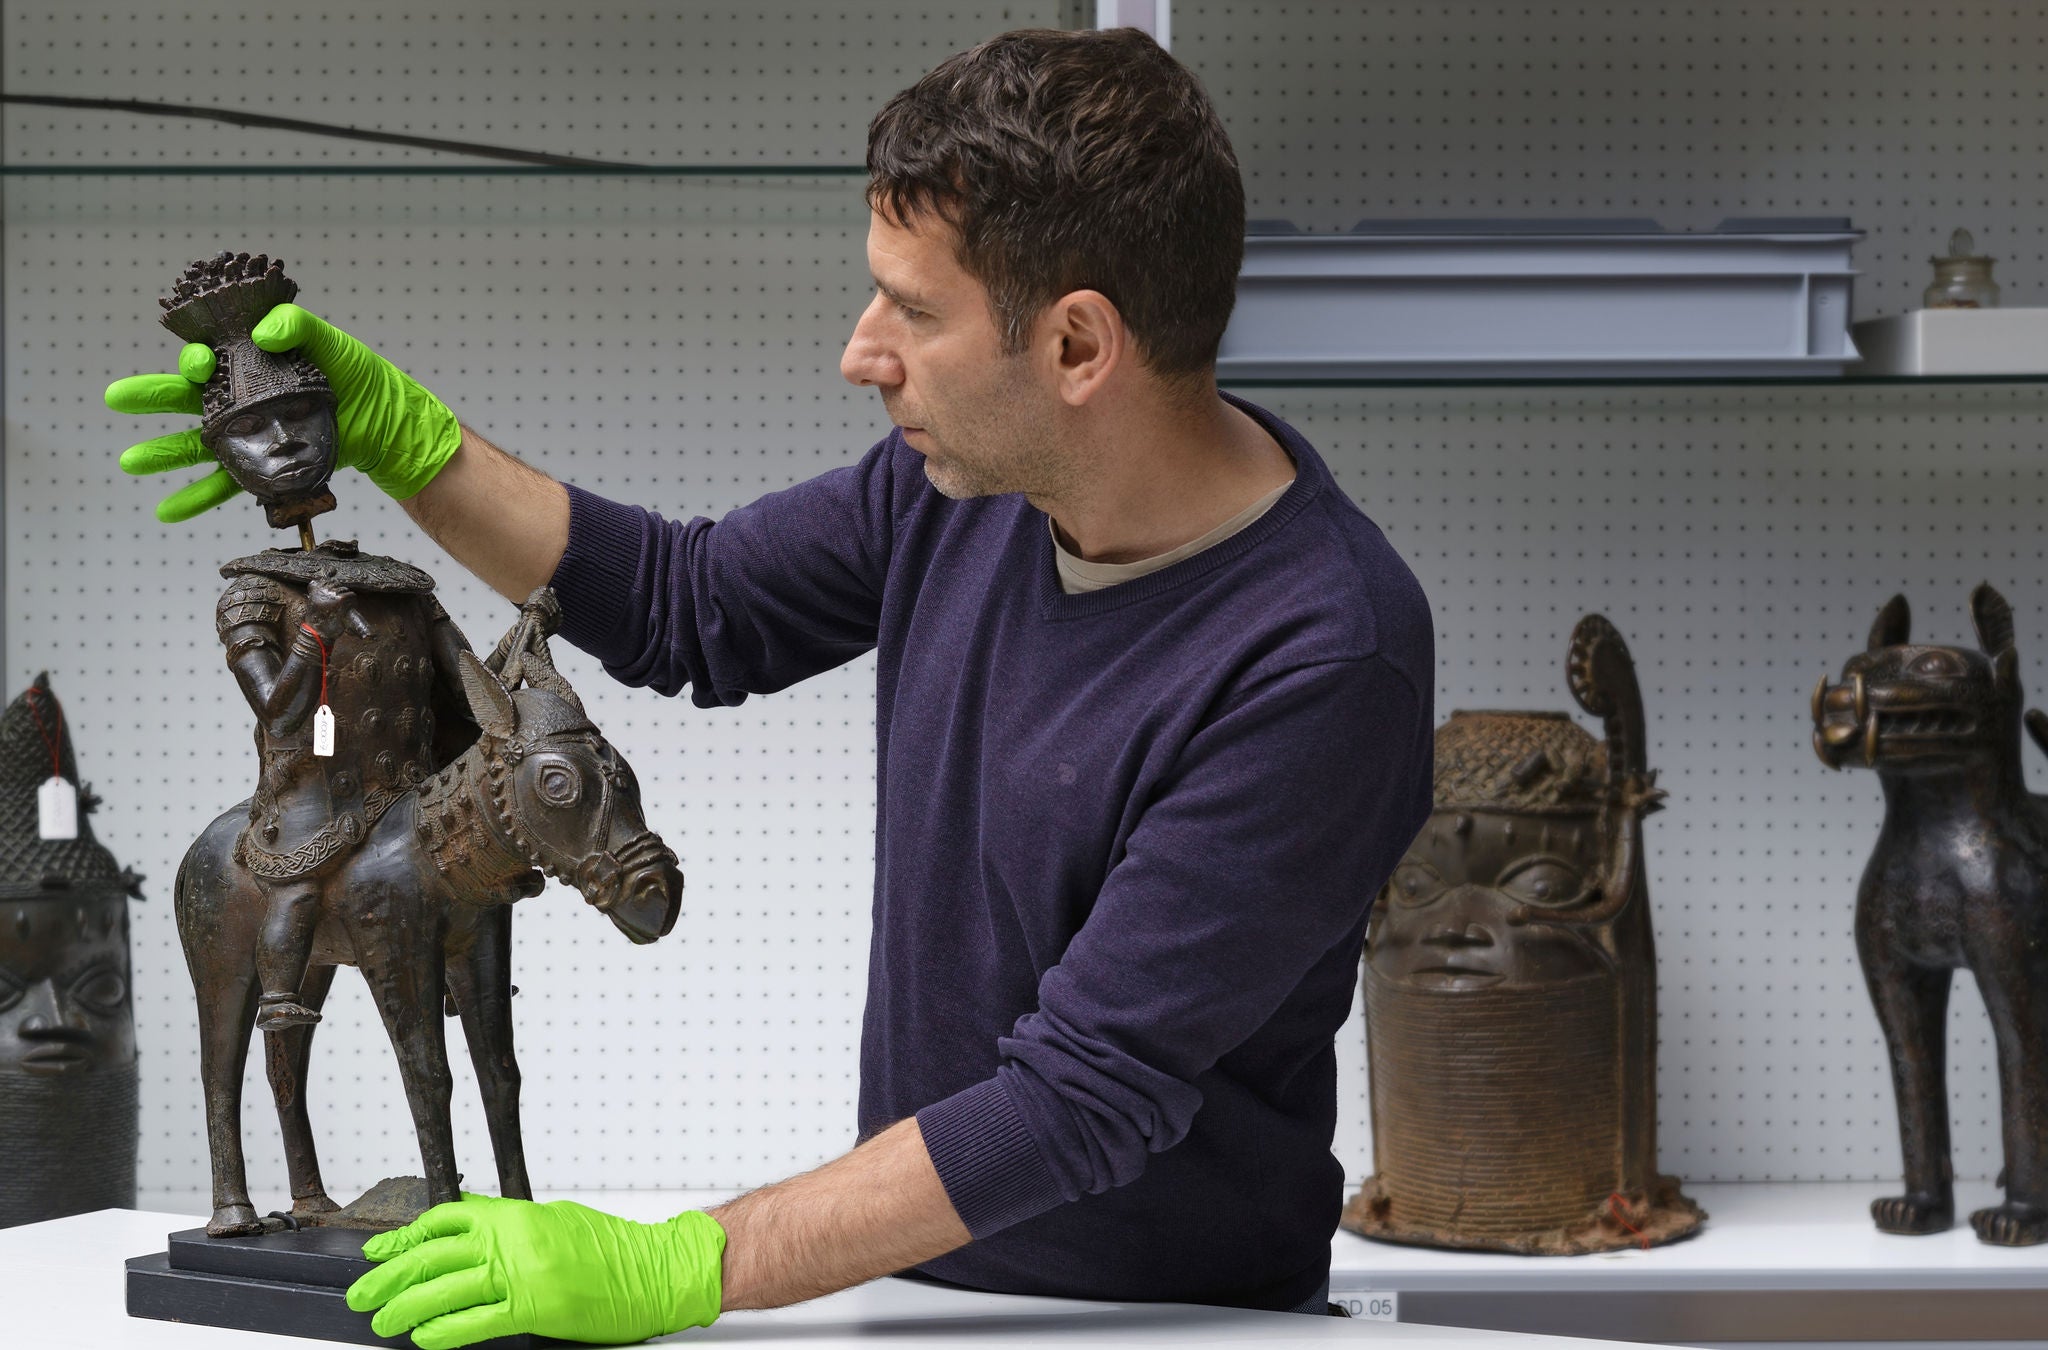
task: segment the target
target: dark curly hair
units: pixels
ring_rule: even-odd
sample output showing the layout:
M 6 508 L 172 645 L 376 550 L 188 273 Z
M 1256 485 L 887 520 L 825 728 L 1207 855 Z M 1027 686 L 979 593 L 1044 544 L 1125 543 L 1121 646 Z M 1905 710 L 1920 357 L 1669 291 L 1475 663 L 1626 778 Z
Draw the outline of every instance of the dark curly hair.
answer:
M 1234 301 L 1245 226 L 1244 192 L 1234 152 L 1213 107 L 1193 75 L 1139 29 L 1103 31 L 1022 30 L 1003 34 L 943 62 L 884 106 L 870 124 L 867 157 L 869 206 L 901 224 L 936 215 L 956 228 L 960 263 L 988 289 L 1006 353 L 1022 351 L 1033 317 L 1058 297 L 1075 289 L 1098 289 L 1118 308 L 1146 365 L 1169 381 L 1211 372 Z

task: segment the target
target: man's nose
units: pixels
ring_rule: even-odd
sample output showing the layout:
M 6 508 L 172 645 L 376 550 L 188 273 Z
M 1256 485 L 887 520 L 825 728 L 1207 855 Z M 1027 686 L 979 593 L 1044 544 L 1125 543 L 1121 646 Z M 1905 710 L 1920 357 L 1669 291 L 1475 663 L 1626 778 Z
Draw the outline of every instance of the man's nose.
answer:
M 903 374 L 901 362 L 884 338 L 880 328 L 886 299 L 878 294 L 861 315 L 842 355 L 841 372 L 844 379 L 857 386 L 893 387 L 902 383 Z

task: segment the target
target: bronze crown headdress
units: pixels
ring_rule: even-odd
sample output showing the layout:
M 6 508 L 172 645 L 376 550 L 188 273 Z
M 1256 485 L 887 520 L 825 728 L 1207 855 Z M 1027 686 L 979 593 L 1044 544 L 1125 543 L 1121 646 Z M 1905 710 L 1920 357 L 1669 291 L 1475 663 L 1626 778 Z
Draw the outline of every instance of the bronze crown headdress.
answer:
M 1602 805 L 1608 790 L 1608 747 L 1562 712 L 1458 712 L 1435 732 L 1434 787 L 1435 809 L 1486 809 L 1538 813 L 1591 811 Z
M 215 350 L 216 370 L 202 390 L 202 442 L 210 445 L 233 413 L 267 399 L 291 394 L 315 392 L 332 397 L 331 385 L 317 366 L 296 352 L 270 353 L 255 346 L 249 334 L 274 305 L 293 300 L 299 288 L 284 274 L 282 261 L 263 254 L 223 253 L 191 263 L 177 282 L 171 296 L 160 298 L 163 325 L 183 340 L 205 344 Z

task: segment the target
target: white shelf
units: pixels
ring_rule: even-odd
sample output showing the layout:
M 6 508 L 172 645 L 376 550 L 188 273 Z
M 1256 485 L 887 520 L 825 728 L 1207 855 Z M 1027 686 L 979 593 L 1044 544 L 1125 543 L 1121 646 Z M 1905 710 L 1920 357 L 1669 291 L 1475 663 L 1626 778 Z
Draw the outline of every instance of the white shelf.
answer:
M 2048 1344 L 2048 1245 L 2015 1249 L 1982 1245 L 1966 1223 L 1969 1210 L 1994 1202 L 1998 1193 L 1984 1184 L 1958 1186 L 1958 1227 L 1936 1236 L 1903 1237 L 1879 1233 L 1869 1221 L 1868 1202 L 1889 1190 L 1885 1183 L 1786 1183 L 1687 1186 L 1711 1217 L 1699 1236 L 1674 1245 L 1589 1256 L 1552 1258 L 1454 1252 L 1373 1242 L 1340 1229 L 1332 1241 L 1332 1298 L 1358 1298 L 1370 1292 L 1398 1292 L 1403 1320 L 1668 1343 L 1998 1341 Z

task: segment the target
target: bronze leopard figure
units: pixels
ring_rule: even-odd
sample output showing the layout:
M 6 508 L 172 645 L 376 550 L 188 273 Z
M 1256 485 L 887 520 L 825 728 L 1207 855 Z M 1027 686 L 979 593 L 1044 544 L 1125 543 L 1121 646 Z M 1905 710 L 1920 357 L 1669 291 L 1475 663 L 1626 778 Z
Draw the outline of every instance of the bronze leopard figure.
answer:
M 1865 651 L 1849 658 L 1836 685 L 1823 678 L 1812 693 L 1813 744 L 1824 764 L 1872 767 L 1881 781 L 1886 805 L 1881 831 L 1860 885 L 1855 927 L 1859 955 L 1890 1053 L 1901 1131 L 1906 1193 L 1873 1202 L 1875 1224 L 1887 1233 L 1922 1234 L 1947 1230 L 1954 1216 L 1949 1116 L 1945 1087 L 1946 1010 L 1955 969 L 1972 971 L 1993 1023 L 2002 1100 L 2005 1202 L 1973 1213 L 1970 1223 L 1983 1242 L 2017 1247 L 2048 1241 L 2048 799 L 2026 789 L 2019 751 L 2022 699 L 2011 607 L 1985 584 L 1972 593 L 1971 608 L 1981 650 L 1910 643 L 1908 603 L 1896 595 L 1880 610 Z M 2029 710 L 2024 724 L 2048 750 L 2048 716 Z

